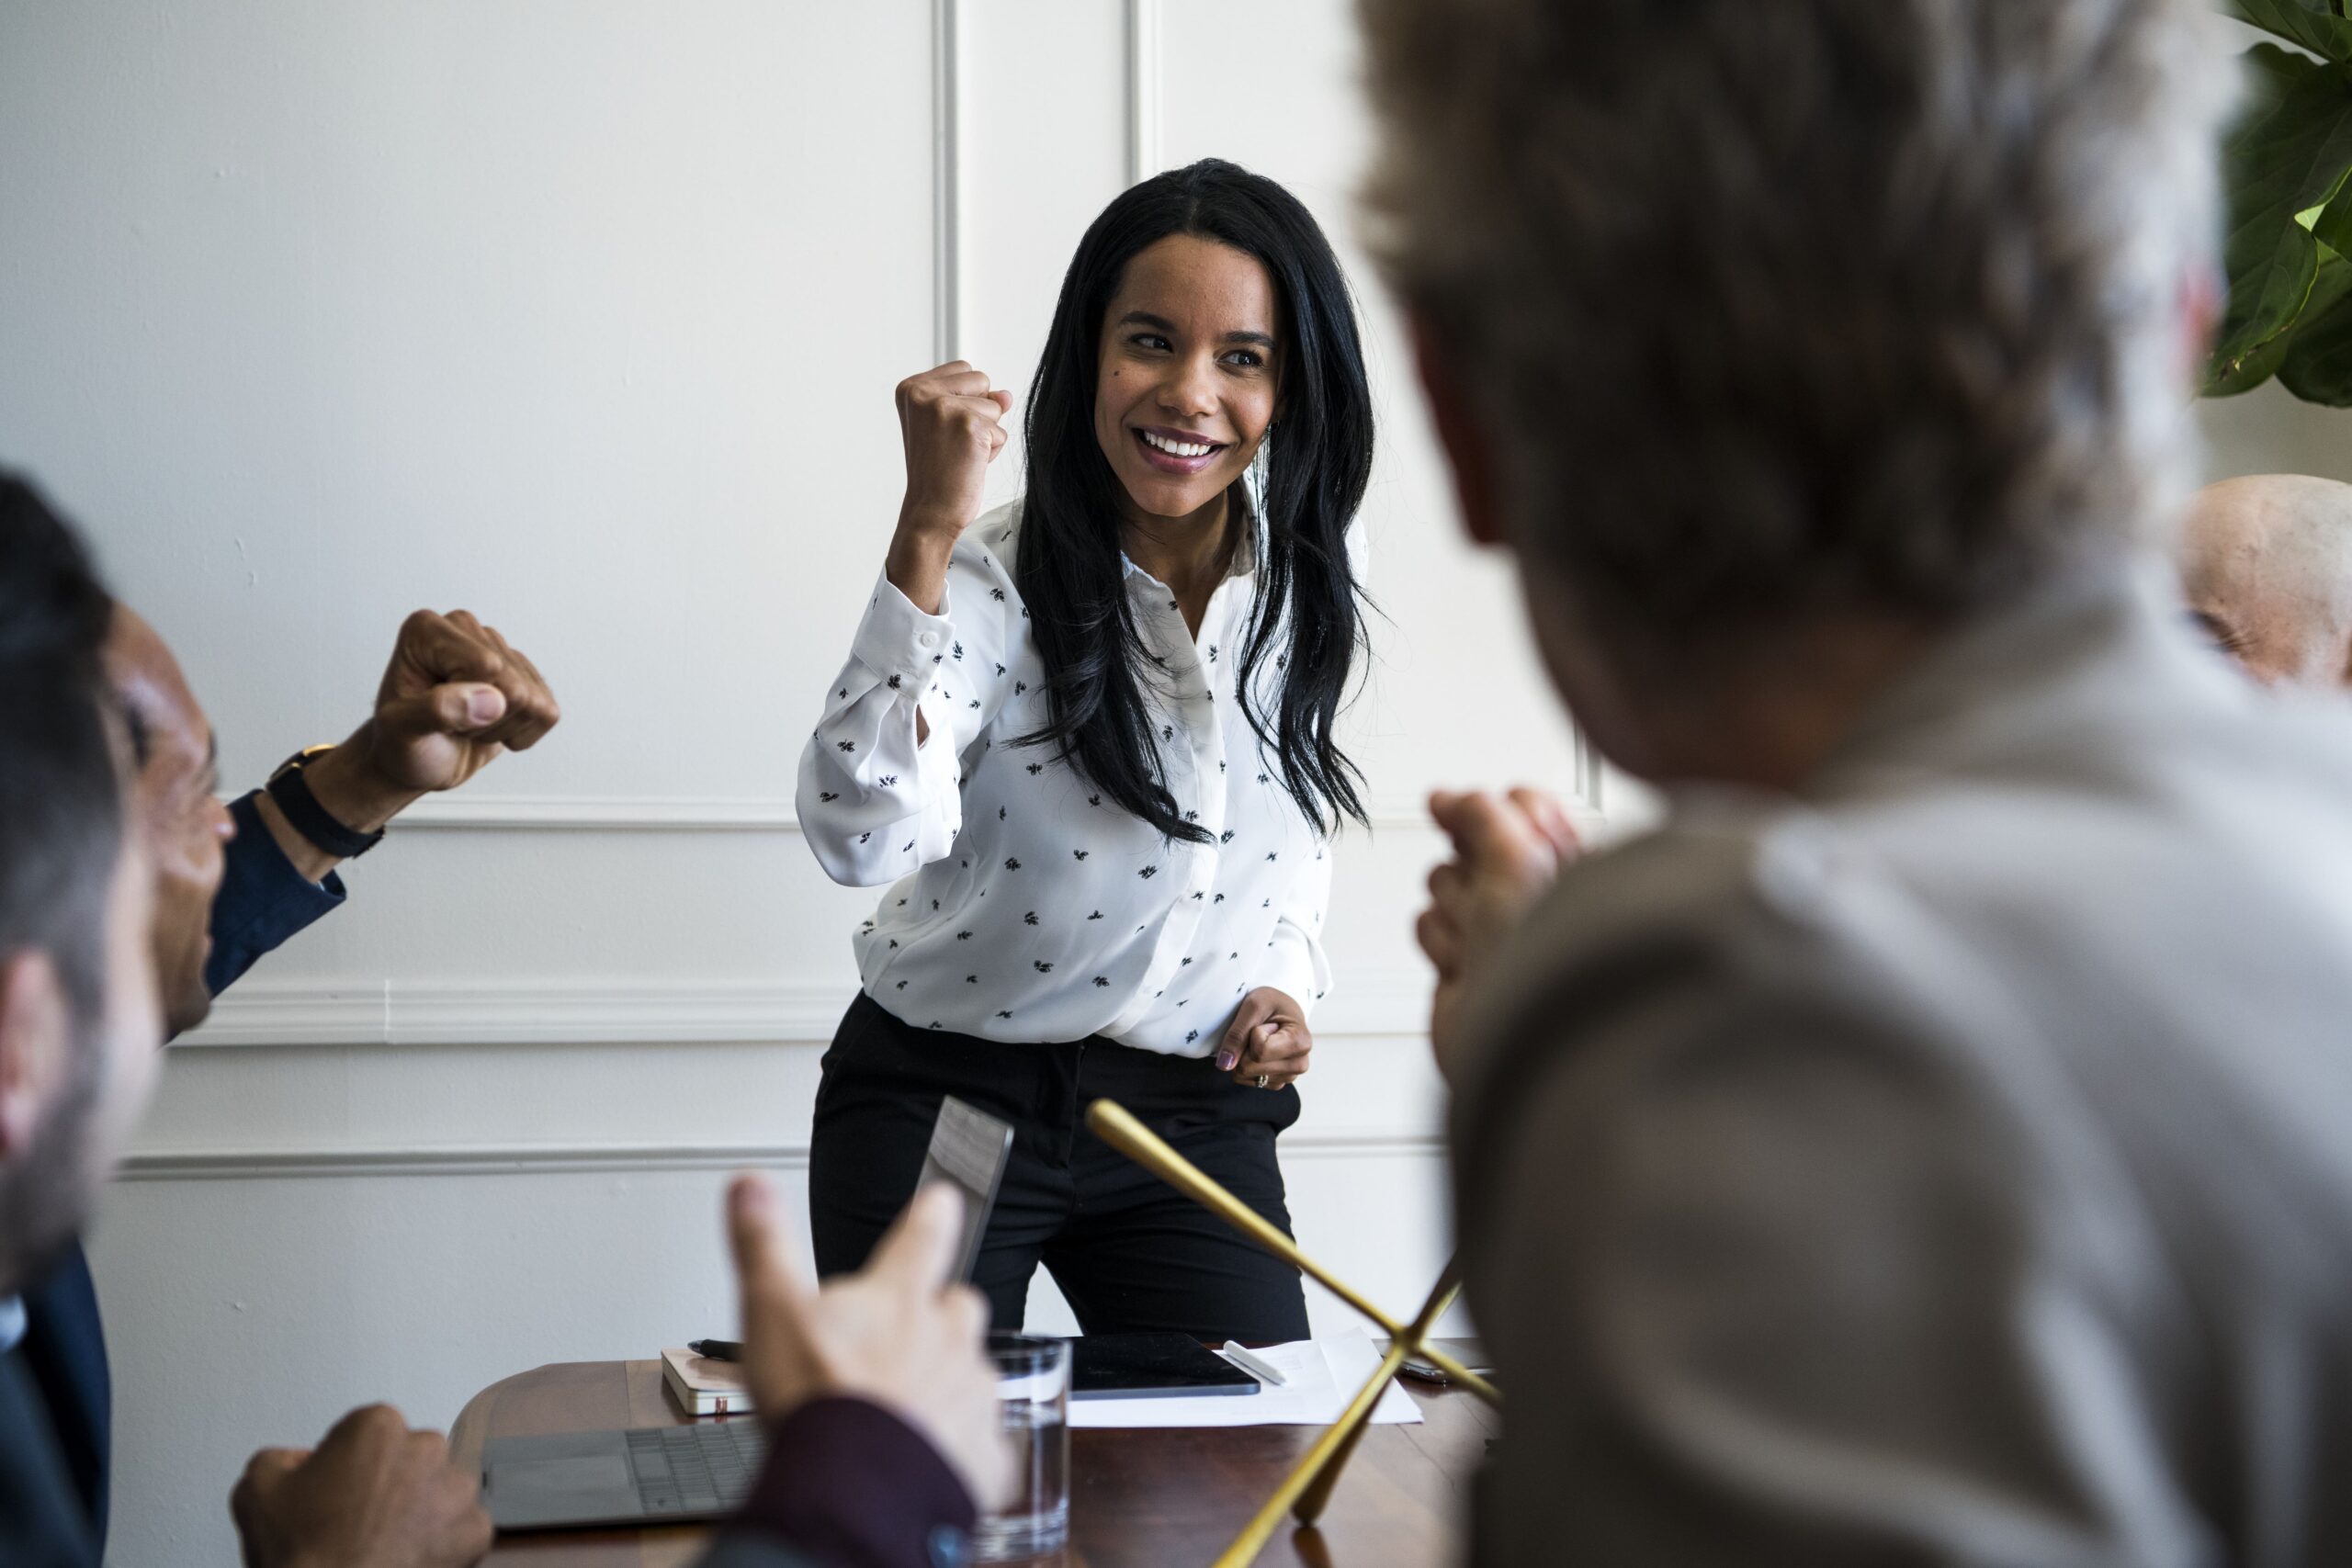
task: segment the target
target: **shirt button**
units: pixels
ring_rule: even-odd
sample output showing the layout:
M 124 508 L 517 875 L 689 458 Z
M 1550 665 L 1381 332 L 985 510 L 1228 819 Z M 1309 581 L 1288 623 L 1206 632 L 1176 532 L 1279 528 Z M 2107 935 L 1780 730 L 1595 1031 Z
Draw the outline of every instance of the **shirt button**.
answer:
M 918 639 L 919 645 L 926 649 L 938 647 L 939 638 L 938 634 L 928 630 L 919 633 Z

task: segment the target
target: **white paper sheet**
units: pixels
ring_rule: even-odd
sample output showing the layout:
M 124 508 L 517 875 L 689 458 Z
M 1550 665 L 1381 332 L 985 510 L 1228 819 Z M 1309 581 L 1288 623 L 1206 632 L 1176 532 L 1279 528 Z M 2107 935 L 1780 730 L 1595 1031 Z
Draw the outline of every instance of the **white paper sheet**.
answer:
M 1365 1332 L 1356 1329 L 1323 1338 L 1295 1342 L 1254 1352 L 1282 1371 L 1288 1381 L 1282 1386 L 1262 1386 L 1255 1395 L 1238 1395 L 1073 1400 L 1069 1405 L 1070 1425 L 1077 1428 L 1216 1427 L 1269 1425 L 1329 1425 L 1337 1420 L 1350 1400 L 1376 1370 L 1381 1356 Z M 1424 1418 L 1412 1398 L 1392 1379 L 1371 1416 L 1374 1424 L 1419 1423 Z

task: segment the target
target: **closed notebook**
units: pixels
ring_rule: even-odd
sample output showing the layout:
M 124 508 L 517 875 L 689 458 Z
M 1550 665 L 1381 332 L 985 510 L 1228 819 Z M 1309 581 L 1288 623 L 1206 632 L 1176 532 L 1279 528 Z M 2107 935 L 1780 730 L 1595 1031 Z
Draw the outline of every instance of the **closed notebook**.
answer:
M 664 1380 L 680 1406 L 694 1416 L 738 1415 L 750 1412 L 752 1407 L 741 1364 L 706 1358 L 684 1348 L 666 1348 L 662 1352 Z

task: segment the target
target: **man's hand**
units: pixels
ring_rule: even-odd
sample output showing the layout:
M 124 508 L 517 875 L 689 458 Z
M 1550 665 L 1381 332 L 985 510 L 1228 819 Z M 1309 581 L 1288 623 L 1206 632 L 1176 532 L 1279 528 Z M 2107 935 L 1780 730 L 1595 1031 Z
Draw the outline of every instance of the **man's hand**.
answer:
M 373 833 L 424 794 L 457 788 L 506 750 L 525 750 L 535 744 L 559 722 L 560 711 L 547 683 L 531 660 L 467 610 L 442 615 L 420 609 L 403 622 L 372 714 L 348 739 L 308 765 L 303 777 L 316 801 L 332 818 L 358 833 Z M 311 881 L 321 880 L 337 860 L 300 837 L 265 794 L 258 805 L 264 820 L 298 870 Z
M 506 750 L 526 750 L 560 722 L 560 711 L 548 685 L 531 660 L 467 610 L 444 615 L 420 609 L 404 621 L 379 692 L 374 715 L 345 744 L 320 761 L 321 768 L 347 753 L 356 783 L 412 801 L 420 794 L 456 789 Z M 357 830 L 372 830 L 372 825 L 338 818 Z
M 1431 818 L 1452 840 L 1455 858 L 1436 867 L 1428 878 L 1432 905 L 1418 918 L 1416 938 L 1439 972 L 1430 1032 L 1441 1071 L 1451 1071 L 1463 1005 L 1478 969 L 1582 847 L 1567 814 L 1552 796 L 1517 787 L 1501 799 L 1484 792 L 1437 792 L 1430 799 Z
M 314 1451 L 266 1449 L 254 1455 L 229 1500 L 247 1568 L 463 1568 L 479 1561 L 492 1545 L 493 1528 L 472 1477 L 450 1466 L 445 1440 L 439 1433 L 413 1431 L 391 1407 L 379 1404 L 355 1410 L 335 1426 Z
M 831 1395 L 859 1397 L 887 1408 L 922 1434 L 943 1455 L 984 1512 L 1011 1496 L 1012 1457 L 1001 1427 L 994 1371 L 981 1352 L 989 1315 L 984 1300 L 969 1286 L 948 1283 L 960 1232 L 962 1195 L 942 1183 L 925 1187 L 878 1245 L 865 1269 L 812 1287 L 787 1253 L 770 1186 L 762 1177 L 738 1176 L 728 1193 L 729 1231 L 741 1294 L 743 1359 L 755 1409 L 764 1420 L 776 1421 L 808 1401 Z
M 1297 1001 L 1273 987 L 1257 987 L 1244 997 L 1216 1054 L 1216 1066 L 1240 1084 L 1277 1090 L 1306 1074 L 1313 1041 Z

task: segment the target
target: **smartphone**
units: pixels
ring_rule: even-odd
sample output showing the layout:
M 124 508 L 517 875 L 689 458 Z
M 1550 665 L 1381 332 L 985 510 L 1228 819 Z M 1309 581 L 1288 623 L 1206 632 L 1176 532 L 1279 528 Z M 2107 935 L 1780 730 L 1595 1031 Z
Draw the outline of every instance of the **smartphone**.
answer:
M 944 1099 L 916 1190 L 935 1181 L 947 1181 L 965 1194 L 964 1222 L 954 1280 L 967 1283 L 971 1279 L 1012 1144 L 1012 1131 L 1009 1124 L 990 1116 L 951 1096 Z
M 1402 1375 L 1437 1386 L 1451 1386 L 1453 1381 L 1441 1367 L 1421 1358 L 1408 1356 L 1400 1363 L 1399 1371 Z M 1483 1353 L 1483 1346 L 1475 1340 L 1448 1342 L 1455 1359 L 1470 1371 L 1491 1380 L 1493 1372 Z

